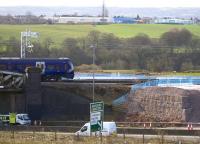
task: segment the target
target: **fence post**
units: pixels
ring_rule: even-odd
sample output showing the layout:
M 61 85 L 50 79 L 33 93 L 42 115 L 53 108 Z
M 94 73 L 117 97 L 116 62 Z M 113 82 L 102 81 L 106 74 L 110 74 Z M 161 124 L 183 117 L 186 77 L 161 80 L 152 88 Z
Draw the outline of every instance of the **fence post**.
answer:
M 35 130 L 33 130 L 33 142 L 35 139 Z
M 14 133 L 15 133 L 13 128 L 12 133 L 12 139 L 14 139 L 15 138 Z
M 77 134 L 77 140 L 79 140 L 79 131 Z
M 55 131 L 55 141 L 57 141 L 57 131 Z
M 123 131 L 123 138 L 125 141 L 125 128 Z
M 143 144 L 144 144 L 144 129 L 143 131 Z
M 143 144 L 145 143 L 144 135 L 145 127 L 146 129 L 146 124 L 144 123 L 143 136 Z
M 12 143 L 16 144 L 15 143 L 15 139 L 14 132 L 15 134 L 14 129 L 12 129 L 12 136 L 11 137 L 13 141 Z
M 37 124 L 37 121 L 35 119 L 34 121 L 34 126 L 38 125 Z
M 100 131 L 101 140 L 101 144 L 102 144 L 102 140 L 103 142 L 102 137 L 102 132 Z

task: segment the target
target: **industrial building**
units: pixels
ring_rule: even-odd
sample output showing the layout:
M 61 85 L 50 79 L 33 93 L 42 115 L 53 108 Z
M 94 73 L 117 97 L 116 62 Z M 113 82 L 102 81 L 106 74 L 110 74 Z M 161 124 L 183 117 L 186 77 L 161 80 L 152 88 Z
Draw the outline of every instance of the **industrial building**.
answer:
M 194 21 L 190 19 L 185 19 L 171 18 L 158 18 L 160 19 L 155 19 L 154 22 L 156 24 L 187 24 L 185 25 L 190 24 L 194 24 Z
M 58 16 L 54 17 L 47 17 L 44 19 L 49 19 L 53 21 L 53 23 L 68 24 L 74 24 L 83 23 L 81 24 L 88 23 L 113 23 L 113 18 L 111 17 L 103 17 L 105 18 L 101 17 L 85 16 Z

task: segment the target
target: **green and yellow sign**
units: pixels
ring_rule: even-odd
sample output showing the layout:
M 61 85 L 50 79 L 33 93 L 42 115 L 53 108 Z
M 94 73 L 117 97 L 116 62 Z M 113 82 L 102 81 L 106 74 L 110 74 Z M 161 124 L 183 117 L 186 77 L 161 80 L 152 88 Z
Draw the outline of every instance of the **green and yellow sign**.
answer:
M 11 124 L 15 124 L 16 122 L 16 113 L 10 113 L 9 118 L 10 125 Z

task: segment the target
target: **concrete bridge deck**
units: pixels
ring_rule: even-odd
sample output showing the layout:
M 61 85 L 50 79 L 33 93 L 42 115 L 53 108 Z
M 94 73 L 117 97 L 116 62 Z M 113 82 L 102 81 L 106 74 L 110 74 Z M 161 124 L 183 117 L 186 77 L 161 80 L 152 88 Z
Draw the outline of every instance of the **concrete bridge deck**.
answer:
M 124 84 L 126 84 L 133 85 L 138 83 L 142 83 L 150 80 L 154 80 L 152 79 L 111 79 L 107 78 L 109 79 L 94 79 L 95 81 L 95 83 L 109 83 L 107 84 L 111 83 Z M 63 85 L 65 83 L 81 83 L 79 84 L 84 83 L 93 83 L 93 79 L 76 79 L 72 80 L 66 80 L 58 81 L 61 83 L 62 81 Z
M 24 90 L 22 88 L 12 89 L 14 88 L 10 89 L 0 88 L 0 95 L 1 97 L 1 93 L 15 93 L 22 92 Z

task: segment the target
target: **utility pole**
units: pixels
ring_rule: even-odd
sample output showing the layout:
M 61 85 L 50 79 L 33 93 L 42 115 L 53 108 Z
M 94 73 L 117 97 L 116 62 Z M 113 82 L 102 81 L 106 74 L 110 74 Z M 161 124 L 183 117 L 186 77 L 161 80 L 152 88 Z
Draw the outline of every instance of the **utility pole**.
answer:
M 93 54 L 93 67 L 92 65 L 93 71 L 93 92 L 92 90 L 93 97 L 93 101 L 94 103 L 95 89 L 95 68 L 94 70 L 95 64 L 95 45 L 91 45 L 90 48 L 92 48 Z
M 102 18 L 104 21 L 105 15 L 105 0 L 103 0 L 102 13 Z
M 31 32 L 30 29 L 26 29 L 26 31 L 22 32 L 21 33 L 21 58 L 26 58 L 26 53 L 27 49 L 30 53 L 34 50 L 32 50 L 33 46 L 31 42 L 31 38 L 37 38 L 39 37 L 39 33 L 37 32 Z

